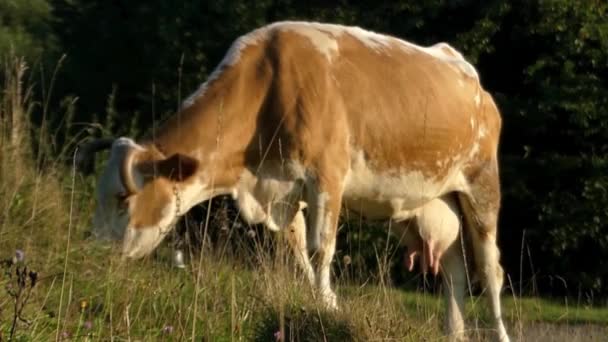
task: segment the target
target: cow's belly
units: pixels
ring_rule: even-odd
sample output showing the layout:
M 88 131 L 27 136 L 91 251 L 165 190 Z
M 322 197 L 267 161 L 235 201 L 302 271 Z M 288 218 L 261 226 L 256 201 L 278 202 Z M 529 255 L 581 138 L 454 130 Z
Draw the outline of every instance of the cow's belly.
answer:
M 346 178 L 343 196 L 344 206 L 351 212 L 358 213 L 369 219 L 392 219 L 398 221 L 408 219 L 416 215 L 418 209 L 430 201 L 449 192 L 467 190 L 463 175 L 456 169 L 442 177 L 433 178 L 425 177 L 421 171 L 406 171 L 399 173 L 382 174 L 372 172 L 368 169 L 358 170 L 351 169 Z

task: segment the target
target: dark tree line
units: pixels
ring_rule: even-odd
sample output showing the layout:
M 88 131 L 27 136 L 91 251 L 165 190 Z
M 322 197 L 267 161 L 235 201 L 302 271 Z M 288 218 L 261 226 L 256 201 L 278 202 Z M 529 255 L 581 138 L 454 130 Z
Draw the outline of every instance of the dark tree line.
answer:
M 608 4 L 601 0 L 475 1 L 471 0 L 385 1 L 338 0 L 328 1 L 262 0 L 176 1 L 170 0 L 134 1 L 36 0 L 18 1 L 0 0 L 0 54 L 6 55 L 11 49 L 50 71 L 63 53 L 67 55 L 60 70 L 52 100 L 60 105 L 65 97 L 78 97 L 73 113 L 75 122 L 97 121 L 103 124 L 106 134 L 126 134 L 150 129 L 151 118 L 161 119 L 175 109 L 179 100 L 195 90 L 220 60 L 232 41 L 238 36 L 266 23 L 288 19 L 314 20 L 356 25 L 379 32 L 388 33 L 425 46 L 444 40 L 459 49 L 479 70 L 483 84 L 495 97 L 503 115 L 504 130 L 500 146 L 503 200 L 499 231 L 503 263 L 514 281 L 518 281 L 521 263 L 526 288 L 534 278 L 538 287 L 545 294 L 608 294 L 608 250 Z M 50 122 L 59 125 L 66 111 L 51 112 Z M 566 279 L 567 287 L 559 279 Z

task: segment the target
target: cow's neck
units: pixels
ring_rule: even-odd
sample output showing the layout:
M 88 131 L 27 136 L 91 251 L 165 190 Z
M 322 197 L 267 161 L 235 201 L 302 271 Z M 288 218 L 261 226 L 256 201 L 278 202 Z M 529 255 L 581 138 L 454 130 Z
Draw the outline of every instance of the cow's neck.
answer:
M 244 65 L 234 65 L 223 71 L 220 77 L 210 82 L 203 93 L 199 95 L 188 105 L 172 117 L 156 132 L 153 145 L 167 157 L 179 152 L 200 160 L 200 167 L 194 181 L 198 180 L 215 195 L 233 190 L 245 168 L 247 148 L 255 133 L 257 123 L 256 119 L 261 109 L 265 91 L 264 82 L 258 78 L 252 81 L 250 73 L 243 72 Z M 248 87 L 247 84 L 255 84 L 255 87 Z

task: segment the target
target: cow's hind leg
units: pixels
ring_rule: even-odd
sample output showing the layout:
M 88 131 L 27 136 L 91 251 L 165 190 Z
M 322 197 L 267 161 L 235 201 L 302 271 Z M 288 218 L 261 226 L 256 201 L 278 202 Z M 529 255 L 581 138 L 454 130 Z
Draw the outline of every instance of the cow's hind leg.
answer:
M 315 182 L 307 188 L 308 213 L 307 218 L 307 246 L 311 257 L 315 266 L 316 274 L 315 280 L 323 302 L 328 308 L 337 308 L 337 302 L 335 293 L 331 288 L 331 263 L 333 259 L 335 251 L 338 219 L 339 219 L 342 192 L 340 182 L 335 178 L 323 178 L 323 183 Z
M 444 293 L 446 304 L 446 312 L 444 322 L 444 329 L 450 341 L 461 341 L 465 339 L 464 328 L 465 328 L 463 315 L 464 311 L 464 302 L 467 282 L 465 266 L 460 240 L 458 240 L 451 245 L 444 254 L 441 260 L 442 274 L 442 279 L 444 287 Z
M 460 194 L 459 197 L 472 243 L 477 273 L 487 294 L 494 322 L 498 340 L 502 342 L 509 340 L 502 318 L 500 299 L 500 294 L 503 283 L 503 270 L 499 263 L 500 254 L 497 244 L 497 221 L 500 204 L 500 193 L 497 164 L 493 162 L 487 164 L 481 168 L 471 177 L 469 194 Z

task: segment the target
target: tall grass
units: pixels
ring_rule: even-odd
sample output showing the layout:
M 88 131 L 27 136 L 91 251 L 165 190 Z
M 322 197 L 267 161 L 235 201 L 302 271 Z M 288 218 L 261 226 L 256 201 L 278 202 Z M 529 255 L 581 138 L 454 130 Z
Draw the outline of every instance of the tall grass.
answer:
M 119 260 L 116 246 L 97 242 L 87 237 L 92 207 L 92 181 L 73 174 L 70 161 L 74 145 L 84 133 L 73 132 L 63 137 L 64 149 L 49 149 L 60 132 L 44 132 L 45 128 L 33 127 L 30 118 L 38 112 L 62 110 L 64 132 L 71 131 L 74 99 L 63 101 L 69 105 L 58 108 L 48 108 L 48 97 L 36 101 L 32 87 L 23 83 L 28 70 L 22 60 L 13 57 L 4 62 L 0 115 L 0 259 L 12 259 L 15 250 L 22 250 L 26 258 L 17 264 L 38 271 L 38 280 L 17 321 L 13 310 L 15 278 L 3 272 L 0 276 L 0 341 L 11 338 L 26 341 L 79 340 L 106 340 L 289 341 L 441 341 L 440 324 L 444 310 L 440 298 L 424 291 L 405 292 L 391 287 L 391 268 L 397 252 L 386 240 L 376 245 L 361 245 L 359 241 L 372 241 L 360 224 L 343 227 L 351 232 L 339 248 L 335 270 L 340 311 L 328 311 L 318 304 L 313 291 L 296 269 L 283 238 L 228 220 L 219 220 L 220 214 L 210 211 L 201 229 L 205 236 L 202 245 L 193 250 L 189 265 L 184 271 L 172 268 L 169 260 L 170 248 L 166 244 L 153 256 L 142 261 L 126 263 Z M 594 335 L 582 335 L 572 324 L 607 324 L 608 311 L 582 307 L 570 308 L 534 299 L 505 302 L 505 313 L 512 324 L 520 326 L 513 335 L 526 339 L 527 333 L 539 340 L 555 337 L 550 327 L 560 324 L 561 335 L 581 340 L 594 340 Z M 477 327 L 468 334 L 474 339 L 484 340 L 487 336 L 485 313 L 478 308 L 476 296 L 467 305 L 467 327 Z M 361 255 L 377 260 L 373 268 L 365 268 Z M 599 337 L 606 331 L 594 325 L 587 332 L 596 332 Z M 531 328 L 537 321 L 549 322 L 540 329 Z M 108 107 L 111 113 L 111 95 Z

